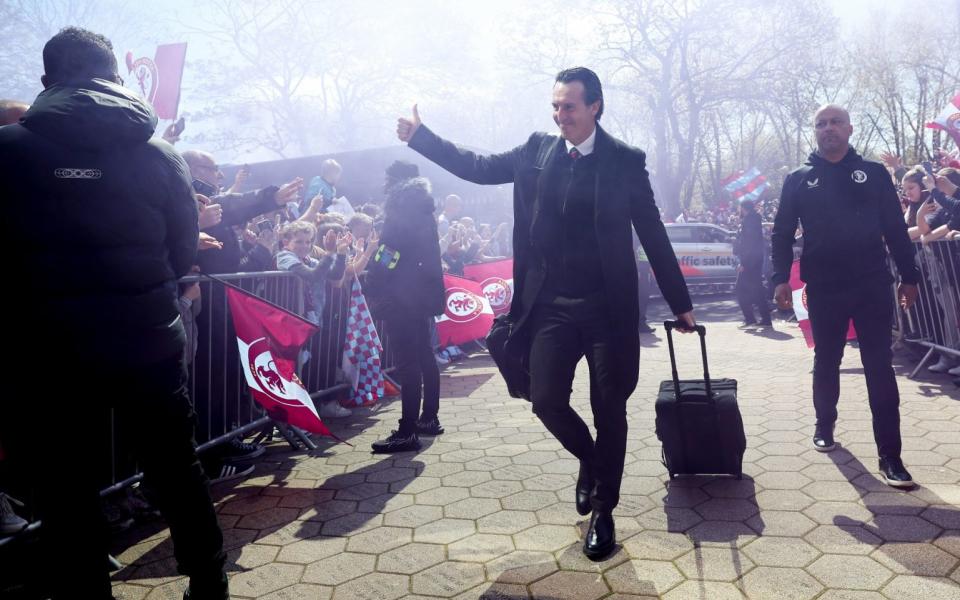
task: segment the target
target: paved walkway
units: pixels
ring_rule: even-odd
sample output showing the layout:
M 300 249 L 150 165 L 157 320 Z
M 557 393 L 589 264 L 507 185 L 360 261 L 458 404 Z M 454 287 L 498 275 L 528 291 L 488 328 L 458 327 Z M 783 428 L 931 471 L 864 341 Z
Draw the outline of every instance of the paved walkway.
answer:
M 653 400 L 659 381 L 670 376 L 665 339 L 647 336 L 641 359 L 641 382 L 629 405 L 630 433 L 622 501 L 616 512 L 620 549 L 603 563 L 588 562 L 579 551 L 586 520 L 573 510 L 573 489 L 578 464 L 543 429 L 524 401 L 509 398 L 488 357 L 477 357 L 444 372 L 441 419 L 447 431 L 417 454 L 371 455 L 368 444 L 395 428 L 400 408 L 398 400 L 335 425 L 335 431 L 355 445 L 323 443 L 320 455 L 293 454 L 285 444 L 273 444 L 252 477 L 235 486 L 219 486 L 215 494 L 228 548 L 232 594 L 238 598 L 335 600 L 456 598 L 460 599 L 705 599 L 951 600 L 960 596 L 960 394 L 944 375 L 917 382 L 900 377 L 905 461 L 920 486 L 910 492 L 894 491 L 879 481 L 864 383 L 856 350 L 849 347 L 842 371 L 842 395 L 837 436 L 843 447 L 830 454 L 815 453 L 808 444 L 813 422 L 809 381 L 812 358 L 794 326 L 780 324 L 777 332 L 764 336 L 742 332 L 729 322 L 708 326 L 712 374 L 737 378 L 748 437 L 744 479 L 697 477 L 668 482 L 653 429 Z M 128 567 L 115 576 L 118 598 L 180 598 L 187 582 L 176 574 L 167 530 L 124 540 L 116 554 Z M 683 337 L 682 376 L 697 376 L 695 337 Z M 573 398 L 581 414 L 589 414 L 586 368 L 582 363 Z

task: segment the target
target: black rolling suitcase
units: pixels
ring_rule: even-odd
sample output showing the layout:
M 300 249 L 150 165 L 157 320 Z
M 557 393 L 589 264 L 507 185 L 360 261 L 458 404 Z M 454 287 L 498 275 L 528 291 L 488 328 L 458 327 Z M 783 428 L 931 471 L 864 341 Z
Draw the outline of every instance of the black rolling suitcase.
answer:
M 680 474 L 731 474 L 740 478 L 742 474 L 742 460 L 746 445 L 743 423 L 737 403 L 737 382 L 733 379 L 709 379 L 704 326 L 697 325 L 704 368 L 704 378 L 699 380 L 680 380 L 678 376 L 672 333 L 679 324 L 674 321 L 664 322 L 667 337 L 672 371 L 672 380 L 662 381 L 655 404 L 657 437 L 662 443 L 662 457 L 671 479 Z

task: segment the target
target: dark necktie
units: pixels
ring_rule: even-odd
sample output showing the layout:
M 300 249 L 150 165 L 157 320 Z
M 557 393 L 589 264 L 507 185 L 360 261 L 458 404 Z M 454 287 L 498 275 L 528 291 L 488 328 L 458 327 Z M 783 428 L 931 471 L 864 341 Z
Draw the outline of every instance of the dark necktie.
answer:
M 572 147 L 569 152 L 569 157 L 570 155 L 571 159 L 576 160 L 582 157 L 582 155 L 576 147 Z

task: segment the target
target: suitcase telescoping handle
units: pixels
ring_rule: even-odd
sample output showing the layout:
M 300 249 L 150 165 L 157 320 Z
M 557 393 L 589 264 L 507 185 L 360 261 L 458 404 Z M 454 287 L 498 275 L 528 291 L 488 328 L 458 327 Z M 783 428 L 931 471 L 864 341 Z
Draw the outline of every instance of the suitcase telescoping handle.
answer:
M 663 325 L 667 335 L 668 346 L 675 392 L 678 403 L 680 399 L 680 386 L 672 334 L 673 329 L 689 330 L 686 324 L 676 321 L 665 321 Z M 706 330 L 705 326 L 701 325 L 696 325 L 694 329 L 698 334 L 700 342 L 702 358 L 704 370 L 704 378 L 706 390 L 706 395 L 709 400 L 713 399 L 711 388 L 711 383 L 709 374 L 705 340 Z

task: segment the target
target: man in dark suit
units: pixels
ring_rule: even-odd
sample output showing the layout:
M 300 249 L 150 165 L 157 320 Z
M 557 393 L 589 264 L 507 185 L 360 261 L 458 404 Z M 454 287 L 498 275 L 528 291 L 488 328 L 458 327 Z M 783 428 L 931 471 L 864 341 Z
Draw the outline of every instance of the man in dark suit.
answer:
M 645 154 L 612 137 L 597 125 L 603 111 L 602 87 L 596 74 L 585 67 L 559 72 L 553 91 L 553 110 L 560 137 L 535 132 L 525 144 L 502 154 L 480 156 L 443 139 L 421 124 L 415 105 L 412 118 L 398 121 L 398 137 L 424 156 L 459 177 L 480 184 L 514 183 L 514 298 L 510 312 L 516 327 L 529 342 L 530 396 L 534 412 L 563 446 L 581 461 L 576 491 L 576 507 L 581 515 L 593 512 L 584 545 L 584 554 L 599 560 L 614 550 L 615 538 L 612 510 L 618 504 L 627 437 L 626 401 L 637 384 L 639 357 L 637 266 L 632 243 L 631 222 L 651 264 L 665 299 L 681 322 L 691 327 L 695 324 L 689 294 L 659 215 L 645 166 Z M 591 399 L 597 438 L 595 443 L 586 424 L 569 404 L 576 364 L 585 356 L 589 364 Z
M 737 299 L 744 317 L 744 328 L 757 326 L 754 310 L 755 306 L 760 317 L 759 326 L 764 329 L 772 327 L 770 309 L 762 281 L 763 273 L 763 260 L 766 246 L 763 234 L 762 220 L 755 208 L 753 201 L 745 200 L 740 203 L 741 224 L 738 234 L 736 248 L 740 263 L 736 285 Z

